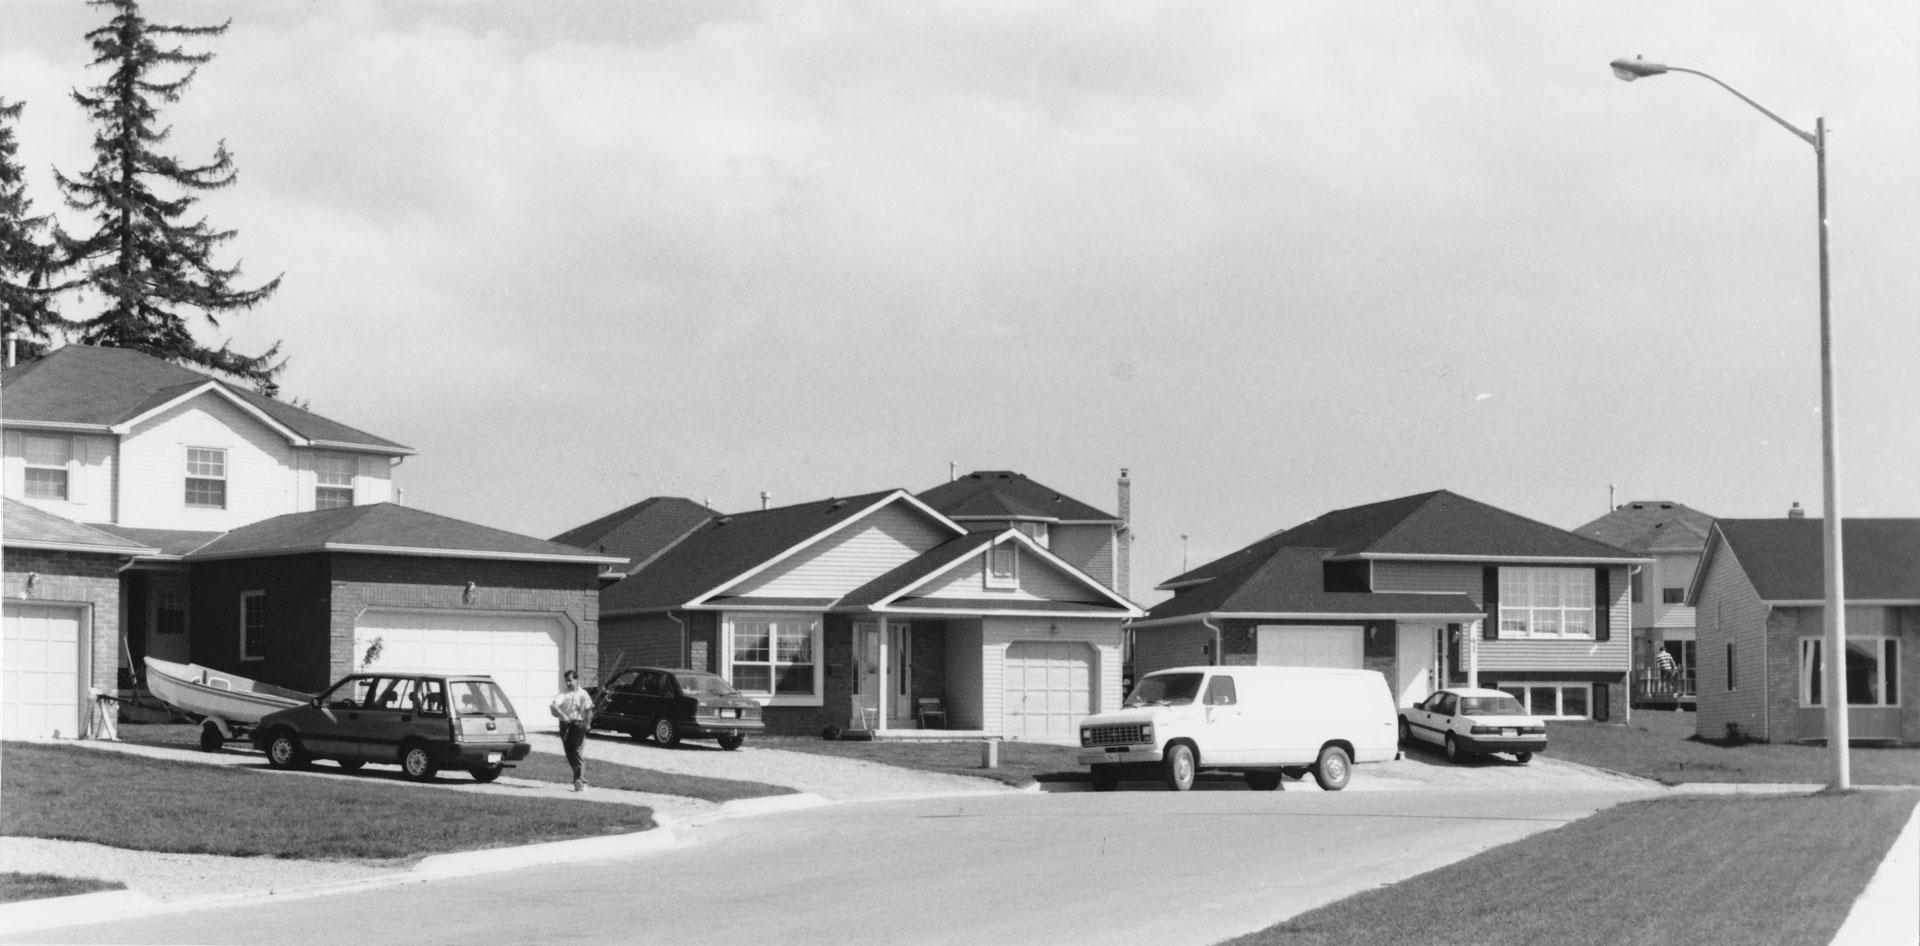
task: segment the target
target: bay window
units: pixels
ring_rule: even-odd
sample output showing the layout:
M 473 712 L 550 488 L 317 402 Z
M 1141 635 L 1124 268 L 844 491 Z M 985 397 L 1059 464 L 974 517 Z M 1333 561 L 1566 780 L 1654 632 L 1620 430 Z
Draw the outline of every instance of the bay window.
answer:
M 1596 582 L 1594 569 L 1588 568 L 1501 567 L 1498 571 L 1499 638 L 1593 639 L 1595 635 Z
M 1848 706 L 1899 706 L 1897 639 L 1885 637 L 1849 636 L 1846 641 L 1845 674 Z M 1800 640 L 1800 704 L 1805 708 L 1825 707 L 1824 638 L 1808 637 Z
M 820 622 L 817 618 L 795 615 L 729 615 L 726 624 L 728 662 L 726 676 L 735 688 L 750 696 L 765 698 L 775 705 L 819 705 L 821 699 Z

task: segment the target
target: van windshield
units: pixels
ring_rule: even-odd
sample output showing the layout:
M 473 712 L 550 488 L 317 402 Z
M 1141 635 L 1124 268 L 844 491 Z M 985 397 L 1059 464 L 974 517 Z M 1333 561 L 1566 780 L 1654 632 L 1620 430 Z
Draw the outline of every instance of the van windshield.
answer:
M 1198 673 L 1169 673 L 1150 675 L 1142 679 L 1125 702 L 1124 706 L 1161 705 L 1182 705 L 1191 704 L 1198 693 L 1203 674 Z

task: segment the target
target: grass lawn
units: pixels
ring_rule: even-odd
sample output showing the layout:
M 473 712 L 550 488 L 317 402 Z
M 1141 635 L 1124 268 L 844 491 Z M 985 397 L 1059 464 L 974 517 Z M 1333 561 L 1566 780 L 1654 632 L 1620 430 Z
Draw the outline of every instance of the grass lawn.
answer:
M 1627 803 L 1412 879 L 1351 897 L 1230 942 L 1242 946 L 1398 943 L 1536 946 L 1543 944 L 1704 943 L 1829 943 L 1914 808 L 1916 793 L 1873 791 L 1807 796 L 1688 796 Z
M 591 741 L 586 750 L 588 780 L 593 787 L 679 796 L 717 802 L 794 793 L 791 787 L 752 782 L 667 773 L 595 760 Z M 188 725 L 123 725 L 118 729 L 123 741 L 198 751 L 199 728 Z M 571 784 L 571 771 L 562 756 L 537 751 L 508 770 L 507 777 Z M 375 778 L 397 775 L 399 769 L 375 766 L 350 777 Z M 228 742 L 226 752 L 250 752 L 247 742 Z M 455 783 L 467 778 L 461 771 L 443 772 L 444 779 Z M 315 765 L 316 770 L 327 770 L 331 765 L 323 762 Z
M 1831 757 L 1824 746 L 1752 743 L 1723 746 L 1694 740 L 1694 713 L 1636 710 L 1629 725 L 1550 721 L 1548 756 L 1648 778 L 1667 784 L 1691 782 L 1759 782 L 1825 784 L 1831 780 Z M 1855 746 L 1850 749 L 1850 775 L 1854 785 L 1920 785 L 1920 748 L 1894 748 Z
M 74 878 L 48 874 L 33 874 L 13 872 L 0 872 L 0 903 L 69 896 L 109 890 L 126 889 L 122 883 L 89 878 Z
M 554 797 L 520 798 L 487 793 L 434 790 L 365 775 L 313 778 L 147 758 L 81 747 L 7 742 L 0 771 L 0 835 L 76 840 L 135 850 L 313 859 L 403 859 L 437 853 L 642 831 L 655 827 L 649 808 Z
M 981 740 L 945 742 L 897 741 L 829 741 L 811 737 L 788 737 L 773 736 L 756 739 L 754 744 L 769 748 L 863 760 L 907 768 L 990 779 L 1019 787 L 1054 776 L 1083 777 L 1087 768 L 1076 760 L 1077 748 L 1020 741 L 1000 741 L 997 769 L 982 767 L 983 749 Z

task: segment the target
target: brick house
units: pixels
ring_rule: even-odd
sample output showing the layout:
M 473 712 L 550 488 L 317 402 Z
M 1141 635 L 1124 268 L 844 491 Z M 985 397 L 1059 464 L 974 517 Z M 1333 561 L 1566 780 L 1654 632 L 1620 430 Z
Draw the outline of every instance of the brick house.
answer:
M 1821 519 L 1717 519 L 1689 597 L 1698 617 L 1699 665 L 1697 732 L 1703 738 L 1748 737 L 1777 742 L 1825 742 L 1827 705 L 1824 696 L 1824 553 Z M 1920 703 L 1911 696 L 1920 688 L 1920 519 L 1846 518 L 1842 529 L 1849 737 L 1857 741 L 1920 743 Z
M 1630 654 L 1624 630 L 1630 626 L 1628 571 L 1646 558 L 1443 490 L 1329 512 L 1166 581 L 1158 587 L 1174 593 L 1135 624 L 1134 670 L 1141 674 L 1179 665 L 1293 665 L 1374 669 L 1385 675 L 1400 706 L 1411 705 L 1443 685 L 1489 686 L 1509 690 L 1538 716 L 1607 719 L 1625 696 Z
M 55 697 L 79 704 L 89 687 L 135 686 L 148 656 L 206 666 L 282 686 L 313 691 L 364 659 L 375 640 L 385 669 L 434 669 L 495 674 L 515 700 L 546 700 L 562 668 L 594 660 L 598 575 L 623 559 L 394 506 L 392 472 L 413 449 L 192 370 L 127 350 L 70 345 L 0 374 L 8 525 L 5 637 L 9 648 L 35 634 L 56 634 L 86 678 Z M 96 580 L 62 620 L 32 627 L 45 608 L 21 596 L 32 568 L 12 526 L 15 502 L 39 516 L 106 534 L 123 551 L 112 587 Z M 37 519 L 41 532 L 58 533 L 57 525 Z

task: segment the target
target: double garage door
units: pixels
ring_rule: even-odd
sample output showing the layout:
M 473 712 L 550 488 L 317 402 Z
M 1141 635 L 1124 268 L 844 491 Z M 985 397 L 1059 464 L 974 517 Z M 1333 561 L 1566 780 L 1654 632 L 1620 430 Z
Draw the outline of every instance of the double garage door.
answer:
M 354 669 L 384 672 L 423 672 L 489 675 L 503 688 L 527 729 L 554 729 L 547 707 L 560 685 L 560 672 L 571 668 L 572 642 L 567 623 L 558 615 L 490 614 L 374 610 L 361 616 L 354 629 Z
M 1002 732 L 1006 737 L 1054 741 L 1077 741 L 1077 723 L 1091 712 L 1093 679 L 1093 649 L 1083 642 L 1019 641 L 1009 644 L 1005 659 Z
M 0 731 L 9 739 L 59 737 L 73 738 L 81 734 L 84 718 L 81 653 L 83 608 L 21 604 L 9 601 L 5 608 L 3 639 L 4 652 L 0 654 Z

